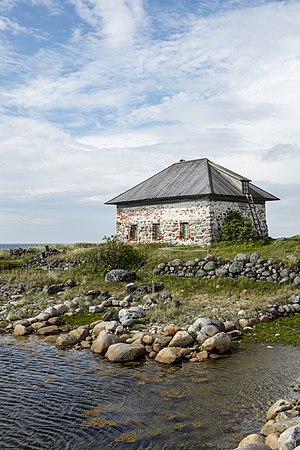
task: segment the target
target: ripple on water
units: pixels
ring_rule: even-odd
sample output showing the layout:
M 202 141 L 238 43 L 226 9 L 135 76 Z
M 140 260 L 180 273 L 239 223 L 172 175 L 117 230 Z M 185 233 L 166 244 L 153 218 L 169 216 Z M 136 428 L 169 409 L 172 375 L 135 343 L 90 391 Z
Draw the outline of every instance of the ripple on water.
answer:
M 291 384 L 299 375 L 298 365 L 300 349 L 291 347 L 276 347 L 271 350 L 260 344 L 242 345 L 239 350 L 227 359 L 174 367 L 165 367 L 152 361 L 140 364 L 113 365 L 87 351 L 80 352 L 73 350 L 62 351 L 34 339 L 16 340 L 12 337 L 0 337 L 1 386 L 0 395 L 1 413 L 1 450 L 64 450 L 96 450 L 103 449 L 156 450 L 173 449 L 200 450 L 233 448 L 244 435 L 259 427 L 267 406 L 281 396 L 291 396 Z

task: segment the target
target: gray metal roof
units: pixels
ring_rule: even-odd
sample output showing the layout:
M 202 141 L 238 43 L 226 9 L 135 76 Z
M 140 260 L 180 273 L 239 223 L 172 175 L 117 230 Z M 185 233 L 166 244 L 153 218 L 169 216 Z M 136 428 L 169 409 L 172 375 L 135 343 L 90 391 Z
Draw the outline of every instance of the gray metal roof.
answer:
M 242 191 L 242 181 L 250 182 L 250 180 L 240 175 L 214 163 L 206 158 L 202 158 L 197 160 L 183 161 L 173 164 L 165 169 L 107 202 L 105 204 L 127 204 L 145 202 L 156 202 L 170 200 L 178 200 L 187 198 L 208 197 L 214 198 L 229 197 L 245 197 Z M 261 201 L 278 200 L 278 198 L 256 186 L 249 182 L 250 192 L 256 200 Z

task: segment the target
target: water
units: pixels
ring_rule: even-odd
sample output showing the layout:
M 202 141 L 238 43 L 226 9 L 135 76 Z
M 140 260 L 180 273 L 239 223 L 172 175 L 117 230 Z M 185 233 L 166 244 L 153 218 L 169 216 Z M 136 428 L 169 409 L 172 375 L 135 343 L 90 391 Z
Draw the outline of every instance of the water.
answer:
M 263 422 L 267 406 L 282 396 L 288 398 L 293 396 L 291 385 L 299 375 L 300 348 L 278 346 L 272 349 L 260 344 L 244 344 L 230 357 L 223 360 L 185 364 L 181 367 L 164 367 L 152 361 L 125 365 L 111 364 L 88 351 L 60 350 L 49 344 L 44 344 L 35 337 L 15 339 L 11 336 L 1 336 L 0 341 L 0 361 L 1 365 L 0 380 L 0 450 L 99 450 L 114 449 L 143 450 L 200 450 L 234 448 L 246 434 L 258 430 Z
M 21 248 L 25 248 L 38 247 L 48 245 L 51 247 L 53 245 L 60 245 L 58 244 L 54 244 L 36 243 L 0 243 L 0 248 L 9 249 Z

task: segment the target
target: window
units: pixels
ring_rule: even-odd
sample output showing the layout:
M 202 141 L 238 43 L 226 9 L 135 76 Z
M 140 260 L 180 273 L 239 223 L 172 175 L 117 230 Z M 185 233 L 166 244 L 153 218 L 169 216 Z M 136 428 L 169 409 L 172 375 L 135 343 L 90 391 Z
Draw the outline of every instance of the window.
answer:
M 244 194 L 249 194 L 249 182 L 247 181 L 242 181 L 242 190 Z
M 183 222 L 181 223 L 180 224 L 180 239 L 188 239 L 189 237 L 189 224 L 187 222 Z
M 137 225 L 131 225 L 129 232 L 129 239 L 132 240 L 137 240 L 138 236 L 138 232 Z
M 155 240 L 159 240 L 161 236 L 160 224 L 158 223 L 156 223 L 152 225 L 152 239 Z

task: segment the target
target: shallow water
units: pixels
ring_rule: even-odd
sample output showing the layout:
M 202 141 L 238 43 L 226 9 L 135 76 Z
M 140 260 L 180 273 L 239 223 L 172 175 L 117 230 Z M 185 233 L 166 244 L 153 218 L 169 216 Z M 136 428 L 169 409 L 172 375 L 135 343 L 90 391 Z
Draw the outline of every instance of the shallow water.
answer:
M 201 363 L 188 363 L 178 367 L 164 367 L 152 361 L 137 364 L 113 365 L 88 351 L 60 350 L 35 338 L 16 339 L 11 336 L 1 336 L 0 341 L 0 450 L 64 450 L 103 450 L 107 449 L 152 450 L 197 450 L 234 448 L 246 433 L 258 431 L 263 421 L 267 407 L 280 397 L 293 398 L 291 386 L 299 376 L 300 348 L 277 346 L 271 349 L 261 344 L 243 344 L 229 358 Z

